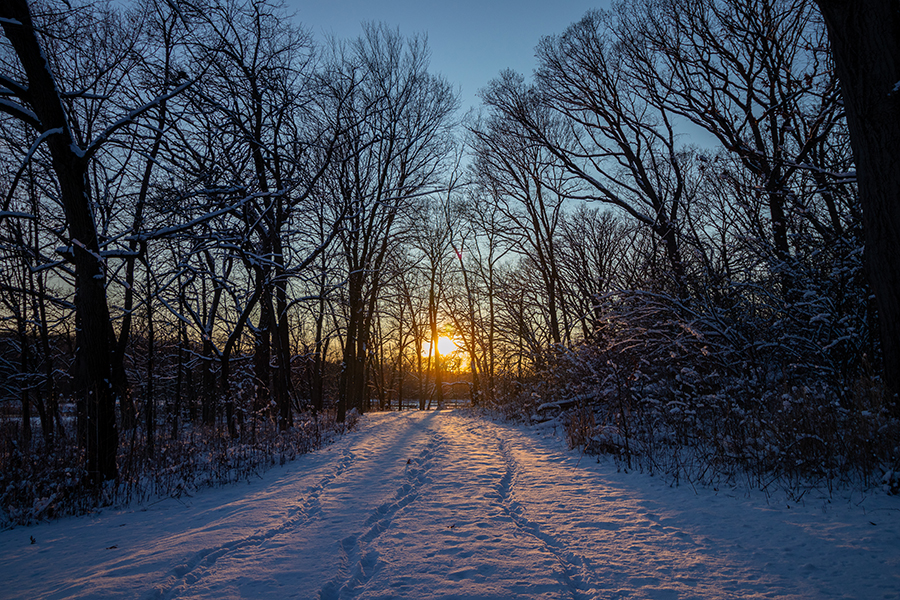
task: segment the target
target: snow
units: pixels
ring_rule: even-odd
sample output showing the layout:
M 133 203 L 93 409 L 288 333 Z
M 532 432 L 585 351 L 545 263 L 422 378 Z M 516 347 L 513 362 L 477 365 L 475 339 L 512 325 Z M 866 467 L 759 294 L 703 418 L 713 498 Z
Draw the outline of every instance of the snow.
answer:
M 663 479 L 639 473 L 619 473 L 612 463 L 566 450 L 545 423 L 540 430 L 488 422 L 453 411 L 376 413 L 361 419 L 359 427 L 330 446 L 248 482 L 123 510 L 104 510 L 92 515 L 0 532 L 0 596 L 6 598 L 613 598 L 655 599 L 782 598 L 900 598 L 900 500 L 895 496 L 854 494 L 840 500 L 809 492 L 800 504 L 732 490 L 672 486 Z

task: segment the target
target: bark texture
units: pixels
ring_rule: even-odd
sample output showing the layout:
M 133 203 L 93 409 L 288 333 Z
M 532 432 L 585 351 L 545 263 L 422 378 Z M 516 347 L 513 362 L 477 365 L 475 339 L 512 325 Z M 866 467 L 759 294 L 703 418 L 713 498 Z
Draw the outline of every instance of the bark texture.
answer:
M 817 0 L 827 25 L 835 61 L 835 66 L 841 85 L 857 170 L 866 242 L 866 265 L 878 308 L 883 349 L 885 383 L 892 394 L 900 392 L 900 116 L 900 4 L 895 0 Z
M 116 457 L 118 442 L 115 421 L 115 396 L 111 384 L 111 368 L 110 321 L 105 288 L 105 270 L 90 202 L 87 174 L 89 159 L 78 145 L 69 123 L 55 80 L 41 48 L 27 2 L 23 0 L 4 0 L 0 14 L 8 20 L 3 23 L 4 32 L 21 63 L 28 81 L 27 88 L 21 95 L 37 119 L 36 125 L 41 134 L 47 135 L 46 143 L 51 155 L 67 223 L 71 257 L 75 268 L 77 321 L 79 326 L 76 359 L 86 422 L 82 424 L 89 475 L 96 481 L 116 478 Z

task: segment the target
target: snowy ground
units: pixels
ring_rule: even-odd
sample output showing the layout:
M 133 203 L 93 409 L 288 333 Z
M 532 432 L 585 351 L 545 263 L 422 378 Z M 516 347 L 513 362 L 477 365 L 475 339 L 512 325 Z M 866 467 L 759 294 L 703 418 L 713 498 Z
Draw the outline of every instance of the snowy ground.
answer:
M 148 506 L 0 532 L 0 598 L 560 598 L 707 599 L 730 598 L 900 598 L 900 500 L 880 494 L 837 501 L 809 496 L 801 506 L 686 486 L 674 488 L 649 475 L 616 473 L 612 466 L 563 450 L 558 441 L 527 430 L 470 419 L 453 412 L 372 414 L 361 421 L 360 428 L 328 447 L 246 484 L 198 492 L 193 498 L 169 499 Z

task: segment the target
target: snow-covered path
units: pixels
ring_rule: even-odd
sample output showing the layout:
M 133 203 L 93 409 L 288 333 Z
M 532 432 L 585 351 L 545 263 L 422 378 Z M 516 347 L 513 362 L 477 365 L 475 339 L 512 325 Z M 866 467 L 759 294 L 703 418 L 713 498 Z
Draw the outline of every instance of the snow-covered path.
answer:
M 367 415 L 359 428 L 336 443 L 247 484 L 203 492 L 183 501 L 170 499 L 149 506 L 0 532 L 0 598 L 598 598 L 671 599 L 704 598 L 900 598 L 900 501 L 880 495 L 838 504 L 811 498 L 802 506 L 730 497 L 688 487 L 675 488 L 645 475 L 616 473 L 610 466 L 562 450 L 557 442 L 517 428 L 472 419 L 450 412 L 410 412 Z

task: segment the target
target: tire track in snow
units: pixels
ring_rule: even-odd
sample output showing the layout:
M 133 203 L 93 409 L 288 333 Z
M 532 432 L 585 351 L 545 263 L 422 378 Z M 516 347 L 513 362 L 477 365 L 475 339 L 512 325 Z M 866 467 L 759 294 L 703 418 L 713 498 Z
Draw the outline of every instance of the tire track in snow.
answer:
M 368 528 L 362 533 L 348 536 L 340 540 L 341 562 L 337 575 L 320 590 L 318 596 L 321 600 L 337 600 L 354 596 L 379 570 L 379 553 L 367 547 L 388 529 L 397 513 L 417 499 L 420 493 L 420 486 L 430 481 L 429 473 L 434 465 L 435 449 L 440 445 L 439 436 L 431 430 L 431 436 L 420 456 L 410 460 L 405 471 L 406 482 L 399 487 L 390 501 L 383 503 L 373 510 L 363 525 Z
M 563 570 L 565 581 L 571 592 L 574 600 L 597 598 L 597 591 L 600 587 L 594 576 L 594 568 L 589 560 L 580 554 L 567 548 L 561 540 L 541 530 L 540 523 L 532 520 L 526 516 L 524 507 L 512 498 L 514 482 L 520 469 L 518 462 L 512 454 L 505 440 L 497 436 L 499 452 L 503 458 L 505 465 L 505 472 L 497 486 L 500 504 L 503 509 L 521 531 L 531 537 L 556 558 Z
M 203 578 L 221 557 L 248 547 L 257 547 L 277 536 L 303 526 L 315 519 L 321 512 L 320 496 L 327 486 L 344 473 L 357 459 L 351 449 L 345 449 L 335 467 L 318 482 L 307 490 L 302 499 L 289 508 L 286 519 L 276 526 L 261 532 L 214 547 L 198 551 L 186 562 L 173 568 L 169 573 L 166 583 L 158 587 L 148 595 L 146 599 L 172 599 Z

